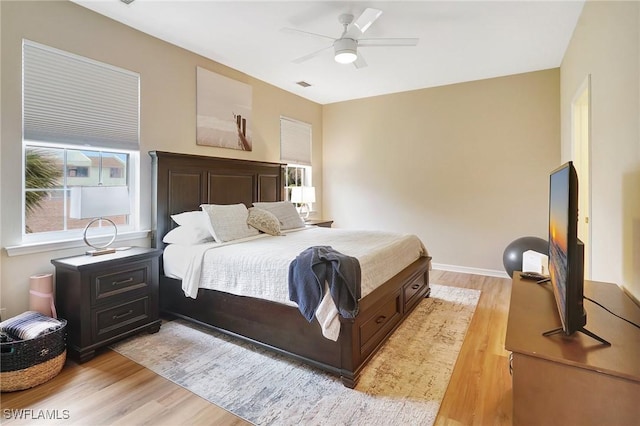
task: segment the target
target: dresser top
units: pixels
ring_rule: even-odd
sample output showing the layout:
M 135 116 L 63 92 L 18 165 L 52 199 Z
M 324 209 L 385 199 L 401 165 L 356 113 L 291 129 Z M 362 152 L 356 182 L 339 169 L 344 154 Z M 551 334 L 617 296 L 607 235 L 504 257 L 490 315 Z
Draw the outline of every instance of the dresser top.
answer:
M 517 272 L 513 280 L 505 344 L 505 348 L 510 351 L 565 364 L 609 374 L 640 382 L 640 363 L 638 359 L 640 352 L 640 330 L 589 301 L 584 300 L 584 308 L 587 314 L 586 329 L 610 342 L 611 346 L 603 345 L 591 337 L 579 332 L 569 336 L 560 333 L 544 337 L 542 333 L 561 326 L 551 284 L 537 284 L 533 281 L 521 280 Z M 584 295 L 600 303 L 617 314 L 636 323 L 640 323 L 640 308 L 615 284 L 584 280 Z

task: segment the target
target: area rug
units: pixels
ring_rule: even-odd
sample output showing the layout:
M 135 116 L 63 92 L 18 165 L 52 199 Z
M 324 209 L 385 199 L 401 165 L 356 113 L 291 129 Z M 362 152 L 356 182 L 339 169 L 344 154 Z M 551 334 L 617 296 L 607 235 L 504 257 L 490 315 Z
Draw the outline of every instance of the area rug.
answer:
M 345 388 L 337 377 L 200 326 L 181 320 L 164 322 L 159 333 L 138 335 L 111 346 L 114 350 L 164 377 L 219 406 L 255 424 L 262 425 L 430 425 L 434 423 L 460 349 L 480 295 L 480 291 L 432 284 L 431 296 L 423 300 L 363 370 L 360 380 L 355 389 Z

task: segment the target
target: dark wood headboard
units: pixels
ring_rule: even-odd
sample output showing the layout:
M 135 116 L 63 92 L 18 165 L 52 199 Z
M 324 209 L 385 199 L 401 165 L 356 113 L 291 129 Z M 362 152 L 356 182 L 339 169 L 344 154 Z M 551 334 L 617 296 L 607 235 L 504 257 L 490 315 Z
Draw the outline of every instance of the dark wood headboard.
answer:
M 152 202 L 152 230 L 151 247 L 163 248 L 162 237 L 175 226 L 170 216 L 181 212 L 199 210 L 201 204 L 231 204 L 244 203 L 248 208 L 256 201 L 280 201 L 284 199 L 284 164 L 163 152 L 151 150 L 153 183 Z

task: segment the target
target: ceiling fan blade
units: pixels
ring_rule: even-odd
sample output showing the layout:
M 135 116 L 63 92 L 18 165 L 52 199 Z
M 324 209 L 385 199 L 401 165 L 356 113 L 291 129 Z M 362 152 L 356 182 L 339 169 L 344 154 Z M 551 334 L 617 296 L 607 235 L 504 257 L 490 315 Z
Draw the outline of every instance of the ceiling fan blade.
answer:
M 317 56 L 326 50 L 331 48 L 334 46 L 328 46 L 316 51 L 315 51 L 311 53 L 295 59 L 291 62 L 298 64 L 299 64 L 313 58 Z
M 286 27 L 279 30 L 282 32 L 300 35 L 304 35 L 323 38 L 326 39 L 333 41 L 336 39 L 334 38 L 326 35 L 315 33 L 305 31 L 297 29 L 291 28 L 286 28 Z
M 366 8 L 363 12 L 352 24 L 359 29 L 362 34 L 379 18 L 383 11 L 377 9 L 371 8 Z
M 376 38 L 374 39 L 361 39 L 357 40 L 358 46 L 361 47 L 373 47 L 396 46 L 416 46 L 420 40 L 417 38 Z
M 367 63 L 364 59 L 364 58 L 360 52 L 358 52 L 356 60 L 353 62 L 354 66 L 358 69 L 362 68 L 367 67 L 368 64 Z

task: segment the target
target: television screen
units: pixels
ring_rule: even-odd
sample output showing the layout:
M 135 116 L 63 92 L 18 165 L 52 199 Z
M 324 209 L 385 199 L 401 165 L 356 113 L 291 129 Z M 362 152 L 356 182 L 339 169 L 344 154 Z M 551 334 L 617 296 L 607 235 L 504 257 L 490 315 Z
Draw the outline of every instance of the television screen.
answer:
M 572 163 L 568 162 L 551 173 L 550 180 L 549 205 L 549 272 L 554 294 L 564 333 L 569 335 L 582 329 L 586 323 L 586 316 L 583 307 L 584 248 L 577 236 L 578 214 L 578 181 L 576 171 Z

